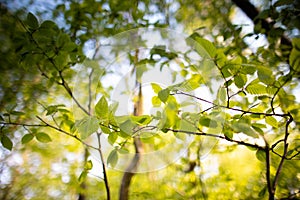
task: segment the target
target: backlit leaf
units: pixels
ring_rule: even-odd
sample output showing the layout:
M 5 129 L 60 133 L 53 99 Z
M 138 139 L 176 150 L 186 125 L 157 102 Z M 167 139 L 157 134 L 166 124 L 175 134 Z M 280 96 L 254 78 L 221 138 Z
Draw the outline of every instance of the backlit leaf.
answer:
M 43 132 L 37 132 L 39 133 L 35 133 L 37 134 L 35 135 L 37 140 L 40 142 L 45 143 L 51 142 L 52 141 L 49 135 Z
M 107 164 L 111 166 L 111 167 L 115 167 L 116 163 L 117 165 L 118 158 L 118 154 L 117 149 L 116 151 L 115 149 L 111 151 L 107 159 Z
M 22 144 L 25 144 L 31 141 L 34 137 L 34 135 L 30 133 L 29 134 L 25 134 L 22 138 L 21 140 Z
M 271 126 L 275 128 L 278 128 L 278 123 L 276 119 L 274 117 L 270 116 L 266 116 L 265 118 L 265 122 Z
M 109 110 L 108 103 L 105 97 L 103 95 L 98 102 L 95 107 L 95 111 L 96 115 L 101 121 L 105 121 L 108 120 L 109 116 Z
M 165 103 L 168 99 L 169 95 L 170 92 L 168 88 L 164 89 L 158 92 L 158 97 L 161 101 Z
M 99 127 L 99 123 L 97 118 L 93 116 L 89 116 L 85 117 L 81 120 L 76 122 L 75 125 L 75 126 L 80 134 L 81 139 L 84 139 L 88 137 L 93 133 L 97 131 Z

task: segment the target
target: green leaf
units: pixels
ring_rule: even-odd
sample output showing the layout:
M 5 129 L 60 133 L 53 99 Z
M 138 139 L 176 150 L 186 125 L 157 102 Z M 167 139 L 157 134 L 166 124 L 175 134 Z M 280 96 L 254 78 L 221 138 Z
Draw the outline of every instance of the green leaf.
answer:
M 140 116 L 132 116 L 130 117 L 132 121 L 133 122 L 139 125 L 146 125 L 150 123 L 152 119 L 150 116 L 146 115 L 142 115 Z
M 240 75 L 237 75 L 234 77 L 234 81 L 235 85 L 239 88 L 243 88 L 247 81 L 247 76 L 242 74 L 238 74 Z
M 97 117 L 102 121 L 107 121 L 109 118 L 109 110 L 108 103 L 105 97 L 103 95 L 100 100 L 98 102 L 95 107 L 95 112 Z
M 1 142 L 4 148 L 5 148 L 11 151 L 13 146 L 13 144 L 9 137 L 8 137 L 5 135 L 4 134 L 1 138 Z
M 250 94 L 257 95 L 262 95 L 267 93 L 266 88 L 264 85 L 260 84 L 250 84 L 246 87 L 246 91 Z
M 192 42 L 193 45 L 196 50 L 199 54 L 201 56 L 205 57 L 214 58 L 216 54 L 216 49 L 214 45 L 209 41 L 203 38 L 197 33 L 193 33 L 189 38 L 190 38 L 194 41 L 190 41 L 188 42 Z
M 116 163 L 117 165 L 118 157 L 118 153 L 116 149 L 115 149 L 111 151 L 107 159 L 107 164 L 111 166 L 111 167 L 115 167 Z
M 170 92 L 168 88 L 164 89 L 158 92 L 158 97 L 161 101 L 165 103 L 168 99 L 169 95 Z
M 251 128 L 249 124 L 242 122 L 235 122 L 237 123 L 233 123 L 232 127 L 235 132 L 239 133 L 243 133 L 251 137 L 258 138 L 258 136 L 254 130 L 252 129 Z
M 158 92 L 162 90 L 162 89 L 159 85 L 155 83 L 151 83 L 152 88 L 155 93 L 158 94 Z
M 85 170 L 83 170 L 80 175 L 78 179 L 78 180 L 80 183 L 84 182 L 87 176 L 88 172 Z
M 91 170 L 93 168 L 93 164 L 91 160 L 88 160 L 85 164 L 84 169 L 87 170 Z
M 108 141 L 112 146 L 114 144 L 118 137 L 118 134 L 115 132 L 111 132 L 108 137 Z
M 31 141 L 34 137 L 34 135 L 30 133 L 29 134 L 25 134 L 22 138 L 21 140 L 22 144 L 25 144 Z
M 207 117 L 201 117 L 199 121 L 199 124 L 206 127 L 216 128 L 218 124 L 217 123 L 216 121 L 211 119 Z
M 39 24 L 37 19 L 31 12 L 29 13 L 28 13 L 26 22 L 29 27 L 33 29 L 37 29 L 39 26 Z
M 122 131 L 128 135 L 132 135 L 133 131 L 134 125 L 130 119 L 127 120 L 121 124 L 120 123 L 120 127 L 119 125 L 121 131 Z
M 152 99 L 152 105 L 155 107 L 159 107 L 161 105 L 161 101 L 157 96 L 153 96 Z
M 227 92 L 225 88 L 224 87 L 220 87 L 217 94 L 217 99 L 219 103 L 220 104 L 224 104 L 226 102 L 227 98 Z
M 97 131 L 99 127 L 99 123 L 97 118 L 93 116 L 89 116 L 85 117 L 81 120 L 76 122 L 75 125 L 75 126 L 80 134 L 81 139 L 85 139 L 91 135 L 93 133 Z
M 262 190 L 259 192 L 258 196 L 261 198 L 265 196 L 267 190 L 267 186 L 264 186 Z
M 43 132 L 37 132 L 39 133 L 35 133 L 37 134 L 35 135 L 37 140 L 40 142 L 45 143 L 51 142 L 52 141 L 49 135 Z
M 289 61 L 290 64 L 293 69 L 294 70 L 298 72 L 300 71 L 300 38 L 295 38 L 292 40 L 293 48 L 290 54 Z
M 278 128 L 278 123 L 276 119 L 274 117 L 270 116 L 266 116 L 265 118 L 265 122 L 271 126 L 275 128 Z
M 264 151 L 260 149 L 256 151 L 256 158 L 262 162 L 265 162 L 266 158 L 266 154 L 265 151 Z
M 275 80 L 273 75 L 272 75 L 273 73 L 271 69 L 266 67 L 260 66 L 258 66 L 257 69 L 258 78 L 261 82 L 266 84 L 268 85 L 274 83 Z
M 277 1 L 274 5 L 276 7 L 282 6 L 285 5 L 289 5 L 294 3 L 294 0 L 281 0 Z

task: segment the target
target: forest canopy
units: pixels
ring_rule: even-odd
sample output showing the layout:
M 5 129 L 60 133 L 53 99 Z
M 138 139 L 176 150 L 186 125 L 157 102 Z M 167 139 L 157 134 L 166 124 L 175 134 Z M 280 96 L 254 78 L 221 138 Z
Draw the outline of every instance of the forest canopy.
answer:
M 121 199 L 300 199 L 300 98 L 299 94 L 300 64 L 300 2 L 295 0 L 267 0 L 261 1 L 239 0 L 210 0 L 206 1 L 176 0 L 146 0 L 140 1 L 104 0 L 32 1 L 0 1 L 0 141 L 0 199 Z

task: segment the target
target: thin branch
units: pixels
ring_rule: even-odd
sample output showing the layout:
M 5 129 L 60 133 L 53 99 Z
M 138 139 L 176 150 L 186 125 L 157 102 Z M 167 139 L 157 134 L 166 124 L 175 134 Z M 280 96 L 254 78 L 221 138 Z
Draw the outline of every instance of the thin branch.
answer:
M 89 115 L 91 114 L 91 110 L 92 96 L 92 87 L 91 89 L 92 85 L 92 77 L 94 70 L 95 69 L 92 69 L 89 75 L 89 81 L 88 85 L 89 93 L 88 108 Z
M 55 82 L 58 83 L 60 85 L 62 85 L 70 96 L 74 101 L 79 108 L 84 112 L 89 115 L 89 113 L 78 101 L 74 96 L 70 88 L 64 78 L 62 74 L 63 70 L 60 70 L 59 68 L 54 61 L 53 58 L 49 57 L 47 53 L 42 49 L 34 38 L 32 34 L 27 28 L 23 22 L 18 17 L 17 19 L 22 26 L 29 35 L 31 40 L 36 45 L 37 49 L 41 51 L 41 52 L 46 58 L 53 66 L 58 72 L 59 74 L 59 76 L 62 82 Z M 49 78 L 43 71 L 41 75 L 47 77 L 45 78 Z M 38 65 L 38 69 L 41 70 L 41 69 Z
M 108 200 L 112 199 L 110 197 L 110 189 L 108 181 L 108 179 L 107 175 L 105 162 L 101 147 L 101 133 L 99 133 L 97 132 L 98 147 L 97 151 L 98 150 L 102 164 L 103 175 L 104 179 L 103 177 L 104 181 L 106 190 L 107 198 L 107 200 Z
M 277 168 L 277 169 L 274 180 L 272 187 L 272 188 L 274 192 L 274 194 L 278 183 L 280 173 L 281 173 L 284 161 L 286 158 L 288 150 L 288 146 L 289 144 L 287 142 L 289 134 L 289 126 L 291 122 L 292 124 L 293 119 L 292 115 L 289 113 L 288 112 L 289 117 L 286 123 L 285 130 L 284 144 L 284 151 L 279 164 Z
M 260 146 L 256 144 L 253 144 L 242 141 L 231 139 L 227 137 L 220 135 L 208 133 L 202 132 L 194 132 L 190 131 L 180 130 L 168 128 L 165 130 L 171 131 L 177 133 L 185 133 L 191 135 L 206 136 L 211 137 L 218 138 L 226 140 L 230 142 L 236 143 L 236 144 L 250 147 L 258 149 L 263 150 L 266 148 L 261 146 Z
M 238 109 L 238 108 L 229 107 L 221 105 L 219 105 L 207 100 L 200 97 L 198 97 L 194 95 L 180 91 L 178 91 L 174 94 L 178 94 L 188 96 L 196 99 L 210 104 L 217 107 L 228 109 L 233 111 L 242 112 L 244 114 L 251 114 L 267 116 L 272 116 L 285 117 L 290 116 L 287 114 L 270 113 L 255 112 L 247 110 Z

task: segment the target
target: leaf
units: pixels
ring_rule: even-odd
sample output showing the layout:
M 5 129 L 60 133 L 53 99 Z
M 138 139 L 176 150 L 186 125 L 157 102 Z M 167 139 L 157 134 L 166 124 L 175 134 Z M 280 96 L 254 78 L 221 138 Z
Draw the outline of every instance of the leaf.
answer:
M 168 99 L 169 95 L 170 92 L 168 88 L 164 89 L 158 92 L 158 97 L 161 101 L 165 103 Z
M 159 85 L 155 83 L 151 83 L 152 88 L 155 93 L 158 94 L 158 92 L 162 90 L 162 89 Z
M 103 95 L 98 102 L 95 107 L 95 112 L 97 117 L 102 121 L 107 121 L 109 117 L 109 110 L 108 103 L 105 97 Z
M 78 179 L 78 180 L 80 183 L 84 182 L 87 176 L 88 172 L 85 170 L 83 170 L 80 175 Z
M 252 129 L 251 128 L 249 124 L 242 122 L 237 122 L 233 124 L 232 127 L 235 132 L 239 133 L 243 133 L 251 137 L 258 138 L 258 136 L 254 130 Z
M 220 104 L 224 104 L 226 102 L 227 98 L 227 92 L 225 88 L 224 87 L 220 87 L 217 94 L 217 99 Z
M 192 42 L 193 45 L 196 50 L 199 54 L 201 56 L 205 57 L 214 58 L 216 54 L 216 49 L 214 45 L 209 41 L 203 38 L 197 33 L 193 33 L 189 38 L 190 38 L 194 41 L 190 41 L 188 42 Z
M 207 127 L 214 128 L 216 128 L 218 124 L 217 123 L 216 121 L 211 119 L 207 117 L 201 117 L 199 121 L 200 125 Z
M 273 74 L 272 70 L 269 68 L 261 66 L 258 66 L 257 69 L 258 78 L 261 82 L 266 84 L 268 85 L 274 83 L 275 80 L 272 74 Z
M 81 120 L 76 122 L 75 125 L 75 126 L 80 134 L 81 139 L 85 139 L 91 135 L 93 133 L 97 131 L 99 127 L 99 123 L 97 118 L 93 116 L 89 116 L 85 117 Z
M 278 128 L 278 123 L 276 119 L 274 117 L 270 116 L 266 116 L 265 118 L 265 122 L 271 126 L 275 128 Z
M 293 48 L 290 54 L 289 61 L 290 64 L 293 69 L 294 70 L 298 72 L 300 71 L 300 38 L 295 38 L 292 40 Z
M 136 77 L 138 82 L 141 82 L 141 79 L 144 72 L 148 71 L 148 67 L 147 69 L 146 65 L 142 64 L 143 65 L 138 65 L 136 68 Z
M 108 137 L 108 141 L 112 146 L 114 144 L 118 137 L 118 134 L 115 132 L 111 132 Z
M 133 122 L 134 122 L 139 125 L 146 125 L 150 123 L 152 119 L 149 115 L 143 115 L 139 116 L 131 116 L 132 123 Z
M 133 130 L 134 126 L 134 125 L 129 118 L 128 120 L 127 120 L 121 124 L 120 123 L 120 127 L 119 125 L 121 131 L 122 131 L 128 135 L 132 135 Z
M 159 107 L 161 105 L 161 101 L 157 96 L 153 96 L 152 99 L 152 105 L 155 107 Z
M 87 170 L 91 170 L 93 168 L 93 164 L 91 160 L 88 160 L 85 164 L 84 169 Z
M 240 88 L 244 87 L 245 83 L 246 85 L 247 80 L 247 76 L 246 76 L 242 74 L 238 74 L 240 75 L 236 75 L 234 78 L 234 82 L 237 87 Z
M 285 5 L 293 4 L 294 2 L 294 0 L 281 0 L 277 1 L 274 5 L 276 7 L 282 6 Z
M 37 134 L 35 135 L 37 140 L 40 142 L 45 143 L 51 142 L 52 141 L 49 135 L 43 132 L 37 132 L 39 133 L 35 133 Z
M 37 29 L 39 26 L 39 24 L 37 19 L 30 11 L 27 16 L 27 18 L 26 22 L 29 27 L 33 29 Z
M 34 135 L 30 133 L 29 134 L 25 134 L 22 138 L 21 140 L 22 144 L 25 144 L 31 141 L 34 137 Z
M 262 190 L 260 191 L 258 195 L 260 198 L 264 197 L 264 195 L 265 195 L 267 190 L 267 186 L 264 186 Z
M 267 93 L 266 88 L 264 85 L 260 84 L 249 84 L 246 88 L 246 90 L 249 94 L 258 95 L 266 94 Z
M 116 149 L 115 149 L 111 151 L 107 159 L 107 164 L 111 166 L 111 167 L 115 167 L 116 163 L 117 165 L 118 157 L 118 153 Z
M 266 158 L 266 155 L 264 151 L 260 149 L 256 151 L 256 158 L 262 162 L 265 162 Z
M 1 142 L 4 148 L 5 148 L 11 151 L 13 146 L 13 144 L 9 137 L 8 137 L 5 135 L 4 134 L 1 138 Z

